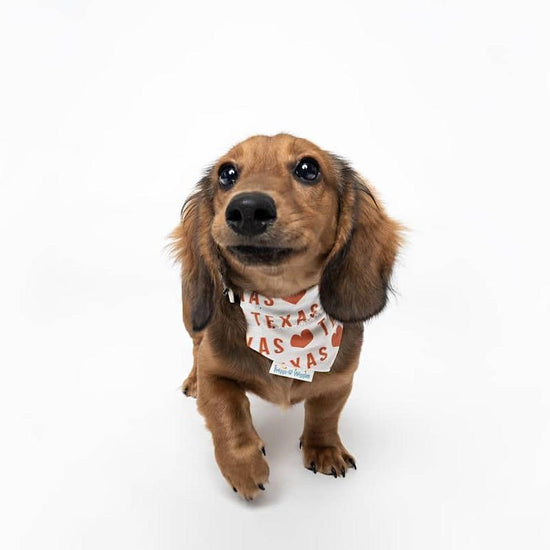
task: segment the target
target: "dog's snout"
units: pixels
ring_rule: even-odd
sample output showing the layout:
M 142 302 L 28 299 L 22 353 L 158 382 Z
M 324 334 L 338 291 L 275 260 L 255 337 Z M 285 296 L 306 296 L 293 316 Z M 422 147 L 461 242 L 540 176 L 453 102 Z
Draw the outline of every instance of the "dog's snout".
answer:
M 242 193 L 234 197 L 230 202 L 226 210 L 226 222 L 232 230 L 241 235 L 252 236 L 260 234 L 266 231 L 267 227 L 274 222 L 277 216 L 276 205 L 272 198 L 264 193 L 252 192 L 250 193 Z

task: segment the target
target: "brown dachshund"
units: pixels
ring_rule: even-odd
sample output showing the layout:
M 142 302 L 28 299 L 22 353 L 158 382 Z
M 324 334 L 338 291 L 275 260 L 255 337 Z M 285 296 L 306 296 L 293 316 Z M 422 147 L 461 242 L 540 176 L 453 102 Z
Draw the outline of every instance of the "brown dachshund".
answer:
M 283 134 L 272 136 L 254 136 L 234 147 L 208 170 L 182 209 L 181 223 L 172 234 L 174 253 L 182 268 L 183 321 L 193 340 L 193 366 L 181 389 L 186 395 L 197 397 L 198 408 L 212 434 L 218 466 L 229 484 L 244 498 L 251 501 L 268 482 L 269 468 L 265 458 L 264 443 L 254 428 L 246 392 L 252 392 L 269 401 L 285 407 L 305 400 L 305 420 L 300 442 L 305 467 L 315 472 L 344 477 L 348 467 L 356 467 L 355 460 L 341 442 L 338 432 L 338 419 L 349 395 L 362 344 L 363 322 L 381 311 L 386 303 L 390 277 L 400 242 L 401 225 L 389 218 L 367 182 L 345 161 L 306 140 Z

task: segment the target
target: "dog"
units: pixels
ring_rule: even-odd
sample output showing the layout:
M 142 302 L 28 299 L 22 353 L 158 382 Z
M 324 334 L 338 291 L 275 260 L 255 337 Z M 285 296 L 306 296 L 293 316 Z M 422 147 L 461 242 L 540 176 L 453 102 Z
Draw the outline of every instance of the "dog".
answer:
M 264 443 L 253 425 L 247 391 L 284 407 L 304 401 L 305 421 L 299 442 L 304 466 L 311 471 L 344 478 L 349 467 L 357 468 L 355 459 L 342 444 L 338 432 L 338 419 L 350 393 L 362 345 L 364 321 L 378 314 L 386 304 L 392 269 L 402 242 L 402 225 L 389 217 L 369 184 L 343 158 L 326 151 L 307 140 L 284 134 L 252 137 L 233 147 L 207 170 L 182 208 L 180 223 L 171 234 L 173 253 L 181 265 L 183 322 L 193 341 L 193 366 L 181 389 L 186 396 L 197 397 L 197 406 L 212 434 L 217 464 L 230 486 L 244 499 L 252 500 L 264 490 L 269 474 Z

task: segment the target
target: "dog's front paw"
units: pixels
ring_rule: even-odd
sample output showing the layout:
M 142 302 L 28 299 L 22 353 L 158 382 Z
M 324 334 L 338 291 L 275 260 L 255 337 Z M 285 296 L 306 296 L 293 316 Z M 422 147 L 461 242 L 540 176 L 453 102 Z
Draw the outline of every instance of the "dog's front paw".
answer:
M 355 459 L 345 448 L 340 442 L 330 445 L 320 444 L 300 439 L 300 446 L 302 449 L 304 467 L 316 473 L 318 472 L 336 477 L 340 476 L 345 477 L 347 469 L 350 467 L 357 469 Z
M 185 380 L 182 384 L 181 389 L 185 396 L 190 397 L 197 398 L 197 378 L 196 374 L 193 370 Z
M 235 492 L 248 501 L 252 501 L 261 491 L 265 490 L 265 483 L 267 483 L 269 475 L 269 468 L 268 464 L 264 458 L 265 454 L 265 449 L 261 440 L 259 443 L 255 442 L 230 450 L 224 448 L 216 449 L 216 459 L 222 473 Z

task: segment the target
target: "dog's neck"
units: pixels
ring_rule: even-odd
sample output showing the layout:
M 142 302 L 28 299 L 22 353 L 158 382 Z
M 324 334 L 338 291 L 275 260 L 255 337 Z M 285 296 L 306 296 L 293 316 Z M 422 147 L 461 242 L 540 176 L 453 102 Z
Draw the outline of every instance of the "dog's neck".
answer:
M 246 277 L 227 272 L 221 274 L 222 287 L 225 293 L 230 289 L 236 294 L 240 294 L 245 291 L 254 292 L 273 298 L 281 298 L 297 294 L 319 284 L 320 277 L 317 275 L 305 278 L 301 277 L 300 280 L 292 279 L 291 269 L 287 272 L 283 271 L 276 276 L 271 276 L 272 280 L 268 282 L 264 280 L 253 282 Z

